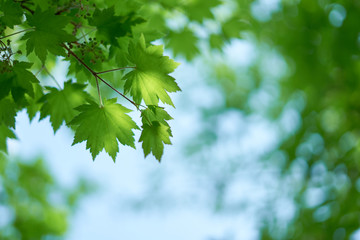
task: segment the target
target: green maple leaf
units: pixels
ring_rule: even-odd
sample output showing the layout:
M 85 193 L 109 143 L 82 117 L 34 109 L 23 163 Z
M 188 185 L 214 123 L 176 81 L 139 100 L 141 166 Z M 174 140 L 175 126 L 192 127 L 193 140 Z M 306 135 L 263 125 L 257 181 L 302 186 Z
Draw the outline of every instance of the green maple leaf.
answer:
M 26 107 L 28 115 L 30 122 L 33 120 L 37 112 L 39 112 L 43 104 L 44 103 L 40 102 L 39 101 L 44 94 L 43 91 L 42 87 L 38 84 L 33 84 L 34 92 L 34 97 L 30 97 L 29 95 L 25 95 L 26 101 L 28 104 Z
M 198 39 L 190 29 L 186 28 L 184 28 L 184 29 L 178 32 L 171 32 L 168 36 L 169 41 L 168 42 L 168 47 L 173 49 L 174 56 L 180 55 L 178 54 L 185 56 L 186 60 L 190 60 L 199 53 L 199 50 L 197 46 Z
M 224 41 L 221 35 L 215 34 L 211 34 L 209 37 L 209 43 L 211 48 L 213 49 L 217 49 L 221 50 L 224 44 Z
M 40 111 L 40 119 L 44 119 L 45 117 L 50 116 L 51 124 L 55 133 L 58 130 L 63 122 L 68 123 L 73 119 L 77 112 L 74 108 L 78 107 L 86 102 L 86 99 L 90 99 L 90 95 L 85 92 L 84 89 L 87 86 L 82 84 L 72 83 L 71 80 L 64 83 L 64 89 L 59 90 L 59 89 L 51 87 L 46 88 L 51 92 L 42 97 L 39 101 L 44 103 Z
M 3 124 L 0 124 L 0 150 L 6 152 L 7 152 L 7 143 L 6 145 L 7 138 L 17 139 L 16 138 L 16 136 L 13 131 Z
M 27 94 L 32 97 L 34 96 L 33 85 L 31 84 L 36 83 L 36 85 L 39 81 L 30 71 L 26 70 L 32 66 L 32 63 L 14 61 L 13 66 L 6 71 L 0 73 L 0 82 L 1 86 L 0 91 L 0 99 L 4 98 L 11 92 L 15 102 L 18 102 L 24 99 L 24 95 Z M 0 66 L 7 63 L 1 62 Z
M 6 26 L 13 28 L 15 24 L 16 25 L 21 24 L 22 20 L 23 12 L 21 7 L 20 4 L 11 0 L 3 0 L 1 1 L 0 2 L 0 8 L 3 13 L 3 15 L 4 16 L 0 17 L 0 22 L 1 22 Z
M 135 69 L 124 76 L 126 82 L 124 86 L 125 92 L 130 92 L 135 102 L 140 104 L 143 98 L 146 105 L 158 105 L 159 99 L 164 103 L 174 106 L 173 102 L 167 92 L 175 92 L 180 90 L 174 78 L 169 75 L 179 64 L 168 57 L 163 55 L 163 46 L 152 46 L 146 47 L 144 36 L 142 35 L 137 43 L 130 42 L 129 47 L 129 61 L 136 65 Z
M 225 22 L 222 25 L 222 31 L 224 35 L 227 39 L 234 38 L 240 38 L 240 33 L 245 30 L 249 29 L 251 26 L 250 22 L 249 21 L 245 19 L 241 19 L 236 16 L 229 19 Z
M 129 14 L 125 16 L 115 16 L 114 6 L 103 10 L 96 9 L 93 15 L 89 20 L 89 25 L 96 26 L 97 30 L 97 37 L 113 45 L 118 46 L 118 42 L 117 42 L 116 38 L 131 35 L 131 27 L 137 24 L 144 22 L 143 18 L 135 17 L 134 18 L 133 14 Z
M 184 7 L 185 11 L 188 16 L 190 20 L 197 21 L 202 23 L 204 19 L 210 19 L 215 17 L 211 11 L 211 9 L 221 4 L 221 1 L 217 0 L 193 0 L 188 2 L 189 4 Z
M 149 124 L 154 121 L 157 121 L 167 126 L 169 126 L 167 122 L 167 120 L 172 120 L 173 118 L 162 108 L 157 106 L 151 105 L 149 105 L 147 109 L 143 110 L 141 114 L 142 116 L 142 123 L 145 124 Z
M 169 131 L 169 127 L 157 121 L 153 121 L 150 126 L 149 124 L 143 124 L 143 130 L 140 137 L 139 142 L 143 142 L 142 145 L 145 157 L 152 152 L 152 153 L 158 161 L 161 161 L 161 156 L 162 158 L 164 148 L 164 144 L 171 144 L 170 138 L 171 134 L 171 131 Z
M 88 104 L 82 105 L 76 108 L 81 113 L 73 119 L 69 124 L 72 125 L 78 125 L 75 134 L 73 145 L 86 140 L 86 148 L 90 149 L 93 159 L 104 149 L 111 156 L 114 161 L 117 153 L 119 150 L 117 139 L 122 144 L 135 148 L 134 141 L 134 134 L 132 129 L 139 129 L 135 122 L 126 113 L 132 111 L 116 103 L 116 98 L 104 101 L 104 106 L 100 107 L 95 102 L 91 102 Z
M 16 112 L 16 106 L 13 100 L 9 97 L 1 99 L 0 102 L 0 124 L 4 124 L 7 127 L 11 127 L 15 128 L 15 117 L 17 113 Z
M 58 55 L 65 56 L 65 52 L 61 45 L 62 43 L 76 41 L 76 38 L 63 30 L 64 27 L 68 24 L 70 19 L 64 16 L 56 15 L 50 10 L 45 11 L 41 11 L 38 7 L 33 15 L 27 15 L 28 24 L 36 29 L 28 32 L 21 38 L 27 40 L 26 45 L 27 55 L 29 55 L 33 50 L 34 52 L 44 64 L 48 52 Z

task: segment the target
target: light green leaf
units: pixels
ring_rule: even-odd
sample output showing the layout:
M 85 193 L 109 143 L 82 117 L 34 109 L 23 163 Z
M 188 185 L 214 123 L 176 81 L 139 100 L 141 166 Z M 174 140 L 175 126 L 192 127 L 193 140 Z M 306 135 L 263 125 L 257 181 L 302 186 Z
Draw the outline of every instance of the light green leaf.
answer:
M 159 99 L 164 103 L 174 106 L 173 102 L 167 92 L 175 92 L 180 90 L 174 78 L 169 75 L 170 73 L 174 71 L 179 64 L 168 57 L 163 55 L 163 46 L 152 46 L 146 47 L 144 38 L 142 35 L 138 42 L 130 42 L 129 47 L 129 60 L 136 65 L 135 69 L 124 76 L 126 82 L 124 87 L 125 91 L 130 93 L 136 103 L 140 104 L 143 98 L 146 105 L 158 105 Z
M 48 87 L 49 93 L 43 96 L 40 101 L 44 103 L 40 111 L 41 112 L 40 119 L 44 119 L 45 117 L 50 116 L 51 124 L 55 133 L 58 130 L 63 122 L 68 123 L 78 114 L 75 108 L 86 102 L 86 99 L 90 99 L 90 95 L 85 92 L 84 89 L 87 86 L 82 84 L 72 83 L 71 80 L 64 83 L 64 89 L 59 90 L 58 88 Z
M 167 120 L 172 120 L 173 118 L 162 108 L 157 106 L 149 105 L 148 108 L 142 111 L 142 123 L 145 124 L 150 124 L 152 123 L 150 122 L 157 121 L 167 126 L 169 126 L 167 122 Z
M 161 156 L 162 158 L 164 148 L 164 144 L 171 144 L 170 137 L 171 135 L 172 137 L 170 130 L 169 132 L 169 127 L 157 121 L 153 121 L 150 126 L 149 124 L 143 124 L 143 130 L 140 137 L 139 142 L 143 142 L 142 145 L 145 157 L 151 152 L 155 157 L 158 161 L 161 161 Z
M 86 140 L 86 148 L 90 149 L 93 159 L 104 149 L 112 158 L 115 162 L 116 155 L 119 150 L 117 139 L 122 144 L 135 148 L 134 141 L 134 136 L 133 129 L 139 129 L 135 122 L 126 113 L 132 111 L 116 103 L 116 98 L 113 99 L 105 100 L 104 106 L 100 107 L 96 102 L 90 102 L 89 104 L 81 105 L 77 109 L 81 113 L 73 119 L 69 124 L 72 125 L 78 125 L 75 134 L 73 145 Z

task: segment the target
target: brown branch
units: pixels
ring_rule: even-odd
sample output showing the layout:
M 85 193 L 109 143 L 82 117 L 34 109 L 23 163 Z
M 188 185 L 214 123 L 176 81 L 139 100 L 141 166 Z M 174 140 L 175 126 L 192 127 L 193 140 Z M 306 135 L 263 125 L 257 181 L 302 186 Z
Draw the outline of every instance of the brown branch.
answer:
M 102 78 L 94 71 L 82 60 L 68 47 L 64 44 L 61 44 L 61 46 L 65 48 L 68 52 L 71 55 L 81 64 L 97 79 L 99 79 L 109 87 L 116 92 L 121 96 L 131 103 L 132 103 L 138 110 L 140 105 L 136 103 L 127 97 L 122 93 L 120 92 L 108 83 Z

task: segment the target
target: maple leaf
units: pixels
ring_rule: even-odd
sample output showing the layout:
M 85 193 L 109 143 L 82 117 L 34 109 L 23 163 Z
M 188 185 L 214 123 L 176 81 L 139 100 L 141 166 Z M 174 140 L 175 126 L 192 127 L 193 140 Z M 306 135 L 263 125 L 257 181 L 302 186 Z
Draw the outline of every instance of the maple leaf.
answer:
M 44 94 L 43 91 L 42 87 L 38 84 L 33 84 L 34 92 L 34 97 L 30 97 L 29 95 L 25 95 L 26 101 L 28 104 L 26 107 L 28 115 L 30 122 L 33 120 L 37 112 L 40 111 L 41 108 L 43 103 L 39 101 Z
M 151 105 L 149 105 L 148 108 L 142 111 L 142 123 L 144 124 L 148 124 L 154 121 L 157 121 L 167 126 L 169 126 L 167 122 L 167 120 L 172 120 L 173 118 L 162 108 L 157 106 Z
M 200 0 L 191 0 L 193 1 L 188 1 L 188 5 L 184 6 L 184 9 L 190 20 L 197 21 L 201 23 L 202 23 L 204 19 L 209 19 L 214 18 L 214 16 L 211 10 L 213 8 L 221 4 L 221 0 L 208 0 L 204 1 Z
M 113 45 L 118 46 L 118 42 L 117 42 L 116 38 L 131 35 L 131 26 L 144 22 L 143 18 L 135 17 L 134 18 L 133 14 L 129 14 L 125 16 L 115 16 L 114 6 L 103 10 L 96 9 L 93 15 L 89 20 L 89 24 L 97 27 L 97 37 L 106 41 Z
M 21 24 L 22 20 L 23 12 L 20 6 L 20 4 L 14 1 L 10 0 L 4 0 L 0 1 L 0 8 L 3 13 L 3 15 L 4 16 L 0 17 L 0 23 L 1 21 L 4 25 L 9 27 L 12 28 L 16 25 Z
M 0 99 L 5 98 L 11 91 L 11 93 L 16 103 L 17 102 L 24 98 L 25 93 L 32 97 L 34 96 L 33 83 L 38 83 L 38 80 L 30 71 L 26 70 L 32 66 L 32 63 L 14 61 L 13 66 L 7 71 L 0 73 L 0 82 L 1 86 L 0 91 Z M 6 63 L 2 62 L 1 65 Z
M 158 161 L 161 161 L 161 156 L 162 158 L 164 148 L 164 144 L 171 144 L 170 137 L 172 135 L 169 127 L 157 121 L 153 121 L 150 126 L 149 124 L 143 124 L 143 130 L 140 137 L 139 142 L 143 142 L 142 145 L 145 157 L 151 152 L 155 157 Z
M 184 56 L 188 60 L 190 60 L 199 53 L 199 50 L 197 46 L 198 39 L 190 29 L 186 28 L 185 28 L 178 32 L 170 32 L 168 36 L 169 41 L 168 42 L 168 47 L 172 48 L 173 50 L 174 56 L 176 56 L 180 54 Z
M 71 42 L 77 39 L 63 30 L 64 27 L 68 24 L 70 19 L 64 16 L 56 15 L 50 10 L 45 11 L 41 11 L 38 7 L 33 15 L 27 15 L 28 24 L 36 29 L 26 33 L 21 39 L 27 40 L 26 45 L 27 56 L 33 51 L 35 51 L 35 53 L 44 64 L 48 52 L 58 55 L 65 56 L 65 50 L 59 45 L 65 42 Z
M 44 103 L 40 110 L 41 114 L 40 116 L 40 120 L 46 118 L 44 117 L 50 116 L 51 125 L 52 125 L 54 132 L 56 132 L 64 121 L 67 123 L 71 121 L 78 112 L 74 109 L 87 101 L 85 100 L 90 98 L 90 95 L 83 91 L 86 86 L 81 84 L 73 83 L 72 84 L 71 80 L 64 83 L 64 89 L 59 90 L 59 89 L 51 87 L 46 88 L 51 92 L 42 97 L 39 101 Z
M 170 127 L 167 121 L 173 119 L 163 108 L 156 106 L 148 106 L 148 108 L 142 111 L 142 119 L 143 127 L 142 125 L 143 130 L 140 137 L 139 141 L 144 143 L 142 145 L 144 152 L 145 158 L 151 151 L 156 158 L 159 162 L 163 154 L 164 144 L 171 144 L 170 138 L 172 135 Z
M 117 139 L 122 144 L 135 148 L 134 141 L 134 134 L 132 129 L 139 129 L 135 122 L 126 113 L 132 111 L 116 103 L 116 98 L 113 99 L 105 100 L 104 105 L 105 106 L 99 107 L 97 103 L 91 101 L 87 104 L 82 105 L 76 108 L 81 113 L 73 119 L 68 125 L 79 125 L 76 129 L 73 145 L 86 140 L 86 148 L 90 149 L 93 159 L 104 149 L 111 156 L 114 162 L 117 152 L 119 151 Z
M 12 127 L 15 128 L 15 117 L 17 113 L 16 112 L 16 106 L 13 100 L 9 97 L 8 97 L 1 100 L 0 101 L 0 124 L 3 124 L 8 127 Z
M 6 145 L 7 138 L 17 139 L 16 138 L 16 136 L 13 131 L 3 124 L 0 124 L 0 150 L 6 152 L 7 152 L 7 143 Z
M 163 55 L 163 46 L 152 46 L 146 47 L 145 43 L 145 39 L 142 34 L 138 42 L 130 42 L 129 47 L 129 61 L 136 65 L 135 69 L 124 76 L 126 82 L 124 86 L 125 92 L 130 92 L 135 102 L 140 104 L 143 98 L 146 105 L 158 105 L 159 99 L 164 103 L 174 106 L 172 101 L 167 92 L 175 92 L 181 90 L 175 81 L 175 79 L 168 74 L 173 72 L 179 64 L 168 57 Z
M 224 44 L 224 41 L 222 36 L 217 34 L 211 34 L 209 37 L 209 41 L 210 47 L 214 49 L 217 49 L 221 50 Z

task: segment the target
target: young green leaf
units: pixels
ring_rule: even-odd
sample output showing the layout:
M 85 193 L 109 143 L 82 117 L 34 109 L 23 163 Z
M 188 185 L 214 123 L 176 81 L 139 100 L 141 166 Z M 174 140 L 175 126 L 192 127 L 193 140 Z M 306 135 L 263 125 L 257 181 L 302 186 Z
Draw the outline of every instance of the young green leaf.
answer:
M 153 121 L 150 126 L 149 124 L 143 124 L 143 130 L 140 137 L 139 142 L 143 142 L 142 145 L 145 157 L 151 152 L 160 163 L 161 160 L 161 156 L 162 158 L 164 148 L 164 144 L 171 144 L 170 138 L 172 135 L 169 127 L 157 121 Z
M 133 129 L 139 129 L 135 122 L 126 113 L 132 111 L 116 103 L 116 98 L 103 101 L 105 106 L 99 107 L 98 103 L 92 102 L 88 104 L 82 105 L 76 108 L 81 113 L 73 119 L 69 124 L 72 125 L 78 125 L 75 134 L 73 145 L 86 140 L 86 148 L 90 149 L 93 159 L 104 149 L 111 156 L 114 161 L 117 153 L 119 150 L 117 139 L 122 144 L 135 148 L 134 141 L 134 136 Z
M 36 29 L 28 32 L 21 38 L 27 40 L 26 45 L 26 49 L 28 56 L 33 50 L 35 53 L 44 64 L 48 51 L 56 55 L 65 56 L 65 52 L 60 45 L 61 43 L 74 41 L 77 39 L 75 37 L 67 33 L 63 30 L 65 26 L 69 23 L 69 18 L 63 16 L 55 15 L 51 10 L 41 11 L 38 7 L 33 15 L 27 15 L 28 24 Z
M 40 111 L 41 112 L 40 119 L 50 116 L 51 124 L 55 133 L 58 130 L 63 122 L 69 123 L 77 114 L 77 110 L 73 109 L 85 103 L 90 97 L 88 93 L 84 91 L 85 85 L 74 83 L 73 84 L 71 80 L 64 83 L 64 89 L 60 90 L 56 88 L 50 87 L 46 88 L 51 92 L 42 97 L 39 101 L 44 103 Z
M 135 69 L 124 76 L 126 82 L 124 87 L 125 91 L 130 93 L 136 103 L 140 104 L 143 99 L 147 105 L 158 105 L 159 99 L 164 103 L 174 106 L 173 102 L 167 92 L 172 92 L 181 91 L 174 78 L 169 75 L 169 74 L 174 71 L 179 64 L 168 57 L 163 55 L 163 46 L 152 46 L 146 47 L 144 37 L 142 34 L 138 42 L 130 42 L 129 47 L 129 60 L 136 65 Z

